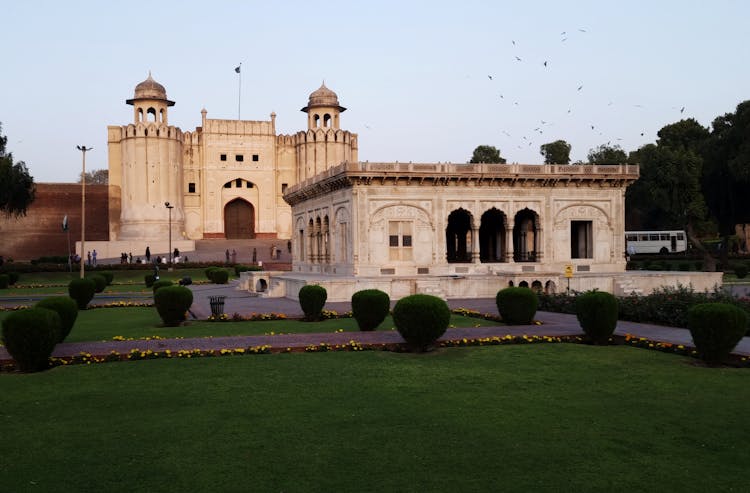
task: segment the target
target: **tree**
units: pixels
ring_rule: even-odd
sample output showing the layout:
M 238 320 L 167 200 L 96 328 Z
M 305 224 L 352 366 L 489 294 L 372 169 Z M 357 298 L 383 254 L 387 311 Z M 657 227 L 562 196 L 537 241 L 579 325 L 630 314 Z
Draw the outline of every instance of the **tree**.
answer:
M 481 145 L 476 147 L 471 158 L 470 163 L 493 163 L 505 164 L 506 160 L 500 156 L 500 150 L 493 146 L 485 145 Z
M 564 140 L 557 140 L 553 142 L 544 144 L 540 146 L 540 152 L 544 157 L 545 164 L 570 164 L 570 157 L 571 145 Z
M 619 145 L 611 146 L 607 144 L 604 144 L 589 150 L 588 157 L 589 164 L 624 164 L 627 160 L 627 155 Z
M 703 166 L 703 158 L 701 152 L 709 131 L 692 118 L 664 126 L 658 133 L 657 143 L 643 146 L 629 157 L 627 161 L 637 160 L 640 164 L 641 178 L 626 191 L 626 209 L 633 207 L 647 222 L 646 229 L 667 229 L 680 228 L 685 230 L 694 248 L 702 252 L 706 269 L 713 270 L 716 262 L 698 239 L 698 232 L 705 228 L 707 216 L 707 209 L 702 190 L 701 181 Z
M 85 173 L 86 180 L 86 184 L 99 185 L 108 185 L 108 170 L 104 169 L 99 170 L 94 170 Z M 78 178 L 78 183 L 80 183 L 82 179 Z
M 710 213 L 717 221 L 722 241 L 722 262 L 726 265 L 728 249 L 728 237 L 734 234 L 735 224 L 750 222 L 750 195 L 748 191 L 750 184 L 750 101 L 744 101 L 737 106 L 735 113 L 728 113 L 715 119 L 712 124 L 712 131 L 703 149 L 705 163 L 703 171 L 703 190 Z
M 29 174 L 24 162 L 20 161 L 14 164 L 12 153 L 6 151 L 7 137 L 2 136 L 1 132 L 2 128 L 0 125 L 0 210 L 8 217 L 13 216 L 17 217 L 25 215 L 28 207 L 34 201 L 35 191 L 35 185 L 33 179 Z

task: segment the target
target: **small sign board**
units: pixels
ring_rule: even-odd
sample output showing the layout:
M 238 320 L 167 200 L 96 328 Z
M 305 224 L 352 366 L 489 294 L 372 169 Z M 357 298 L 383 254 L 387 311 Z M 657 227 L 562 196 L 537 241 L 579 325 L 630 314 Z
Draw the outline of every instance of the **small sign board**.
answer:
M 566 278 L 572 278 L 573 276 L 573 265 L 571 264 L 567 264 L 565 267 L 565 274 L 564 274 Z

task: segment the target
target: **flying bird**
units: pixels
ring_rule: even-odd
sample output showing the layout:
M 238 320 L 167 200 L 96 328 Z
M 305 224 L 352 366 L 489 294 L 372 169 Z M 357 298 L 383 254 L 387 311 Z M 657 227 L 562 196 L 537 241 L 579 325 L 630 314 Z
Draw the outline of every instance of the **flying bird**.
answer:
M 566 33 L 566 31 L 564 31 L 559 34 L 562 36 L 564 36 Z
M 493 80 L 493 77 L 490 75 L 486 76 L 490 79 L 488 80 Z
M 577 91 L 581 91 L 583 87 L 583 85 L 579 85 L 581 86 L 578 86 Z
M 544 67 L 547 67 L 548 63 L 547 61 L 544 61 L 543 64 Z
M 682 114 L 684 112 L 685 108 L 684 106 L 680 109 L 680 113 Z
M 515 55 L 515 59 L 520 62 L 521 61 L 523 60 L 519 57 L 517 55 L 516 57 Z
M 514 40 L 512 40 L 512 43 L 514 47 L 516 44 Z
M 591 125 L 591 126 L 592 131 L 595 127 L 594 125 Z
M 644 133 L 642 132 L 639 134 L 642 136 L 644 136 Z
M 587 32 L 585 29 L 579 28 L 578 31 L 585 33 Z

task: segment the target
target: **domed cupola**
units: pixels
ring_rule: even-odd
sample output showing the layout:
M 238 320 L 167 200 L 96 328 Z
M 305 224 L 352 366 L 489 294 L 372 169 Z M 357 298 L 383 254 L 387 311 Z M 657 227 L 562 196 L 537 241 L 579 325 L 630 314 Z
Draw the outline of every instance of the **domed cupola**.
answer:
M 149 72 L 148 78 L 136 85 L 133 98 L 125 100 L 127 104 L 134 106 L 134 123 L 153 121 L 152 122 L 168 124 L 167 111 L 168 107 L 174 106 L 175 102 L 167 99 L 165 87 L 154 80 Z
M 327 128 L 340 129 L 339 114 L 347 109 L 340 105 L 336 93 L 328 88 L 323 84 L 309 95 L 308 105 L 300 110 L 308 114 L 308 129 L 323 128 Z
M 131 105 L 140 100 L 161 100 L 166 102 L 167 106 L 172 106 L 176 103 L 167 99 L 165 87 L 153 79 L 151 73 L 149 72 L 148 78 L 136 85 L 133 98 L 126 100 L 126 103 Z
M 300 110 L 307 113 L 311 108 L 326 107 L 336 107 L 340 113 L 347 109 L 339 105 L 337 94 L 325 86 L 325 83 L 322 83 L 321 87 L 311 93 L 309 97 L 308 105 Z

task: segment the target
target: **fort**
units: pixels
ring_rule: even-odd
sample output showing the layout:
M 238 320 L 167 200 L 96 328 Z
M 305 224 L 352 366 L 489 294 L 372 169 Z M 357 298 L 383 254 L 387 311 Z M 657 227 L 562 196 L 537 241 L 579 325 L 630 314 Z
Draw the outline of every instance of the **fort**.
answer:
M 201 124 L 189 133 L 169 124 L 168 109 L 176 103 L 168 99 L 165 88 L 149 75 L 125 102 L 133 107 L 133 122 L 108 127 L 109 185 L 88 188 L 95 219 L 87 212 L 87 249 L 97 249 L 101 258 L 118 258 L 121 252 L 141 252 L 147 243 L 153 251 L 168 252 L 167 237 L 183 254 L 195 251 L 197 241 L 213 240 L 234 241 L 268 239 L 290 244 L 292 272 L 265 271 L 243 274 L 242 287 L 263 296 L 295 297 L 302 284 L 315 283 L 328 287 L 330 301 L 348 300 L 356 290 L 374 286 L 396 298 L 416 292 L 456 298 L 493 296 L 501 287 L 520 284 L 546 291 L 599 289 L 617 294 L 648 292 L 662 285 L 689 284 L 700 291 L 721 283 L 721 273 L 625 272 L 625 189 L 640 176 L 638 165 L 587 165 L 399 163 L 359 162 L 357 134 L 341 129 L 341 114 L 346 110 L 326 84 L 311 93 L 305 106 L 307 128 L 292 135 L 276 134 L 274 112 L 267 121 L 209 119 L 207 109 L 201 111 Z M 17 230 L 20 242 L 48 227 L 51 196 L 67 193 L 63 208 L 74 218 L 75 185 L 39 185 L 39 199 Z M 24 253 L 37 252 L 37 247 L 25 247 Z

